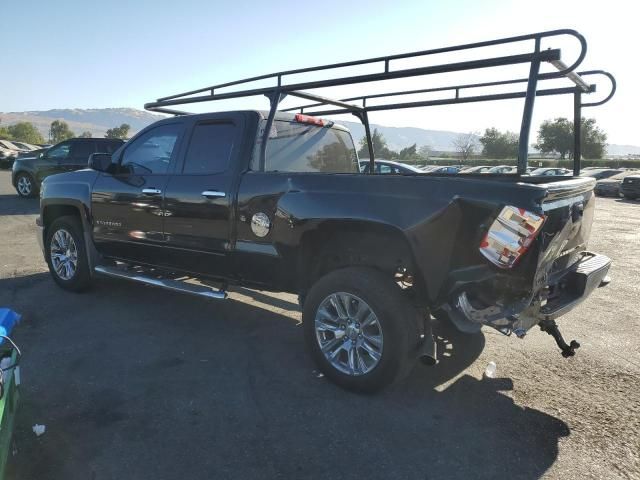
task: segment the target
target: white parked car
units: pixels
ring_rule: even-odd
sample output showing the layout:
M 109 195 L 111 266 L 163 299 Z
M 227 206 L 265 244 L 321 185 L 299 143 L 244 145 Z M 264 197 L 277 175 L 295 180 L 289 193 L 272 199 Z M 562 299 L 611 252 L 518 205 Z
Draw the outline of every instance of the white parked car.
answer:
M 564 168 L 538 168 L 529 173 L 533 176 L 571 176 L 574 174 L 571 170 Z

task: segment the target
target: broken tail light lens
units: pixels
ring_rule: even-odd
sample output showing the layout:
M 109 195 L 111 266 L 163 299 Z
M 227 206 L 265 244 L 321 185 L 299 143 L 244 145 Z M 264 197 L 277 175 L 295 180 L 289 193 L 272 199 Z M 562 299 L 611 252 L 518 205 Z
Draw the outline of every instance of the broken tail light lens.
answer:
M 545 215 L 538 215 L 521 208 L 506 205 L 494 221 L 480 244 L 480 253 L 494 264 L 501 268 L 512 268 L 526 252 L 540 231 L 546 219 Z

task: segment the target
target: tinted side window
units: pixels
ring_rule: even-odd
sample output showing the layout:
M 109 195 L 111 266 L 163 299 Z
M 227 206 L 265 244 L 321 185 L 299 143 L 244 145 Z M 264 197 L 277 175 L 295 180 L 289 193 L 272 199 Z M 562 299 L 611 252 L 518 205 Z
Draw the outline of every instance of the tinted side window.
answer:
M 342 173 L 355 173 L 359 171 L 356 152 L 350 135 L 346 132 L 341 130 L 294 122 L 276 121 L 267 145 L 265 171 L 295 172 Z
M 70 143 L 64 143 L 53 147 L 47 151 L 47 157 L 53 159 L 57 160 L 61 160 L 65 158 L 69 155 L 70 147 Z
M 97 142 L 97 146 L 96 151 L 100 153 L 112 153 L 116 151 L 122 144 L 123 143 L 113 142 Z
M 169 124 L 156 127 L 134 140 L 124 151 L 121 162 L 121 167 L 122 171 L 127 173 L 144 175 L 149 174 L 163 174 L 167 172 L 178 137 L 182 129 L 182 124 Z
M 82 142 L 77 142 L 72 145 L 72 157 L 75 159 L 82 159 L 87 160 L 90 155 L 95 152 L 95 142 L 91 141 L 80 141 Z
M 199 174 L 204 175 L 224 172 L 228 167 L 236 136 L 236 131 L 235 126 L 231 123 L 204 123 L 196 125 L 188 147 L 183 170 L 183 174 Z

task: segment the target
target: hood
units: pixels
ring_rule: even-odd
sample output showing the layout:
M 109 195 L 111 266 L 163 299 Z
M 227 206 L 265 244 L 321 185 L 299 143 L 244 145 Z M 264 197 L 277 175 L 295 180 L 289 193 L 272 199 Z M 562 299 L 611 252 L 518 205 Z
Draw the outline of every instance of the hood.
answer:
M 14 160 L 14 169 L 16 169 L 21 166 L 28 167 L 34 166 L 33 165 L 34 161 L 38 159 L 35 157 L 19 157 Z
M 92 183 L 99 174 L 97 171 L 89 169 L 79 170 L 51 175 L 46 177 L 43 181 L 43 185 L 51 185 L 63 183 L 63 184 L 78 183 Z

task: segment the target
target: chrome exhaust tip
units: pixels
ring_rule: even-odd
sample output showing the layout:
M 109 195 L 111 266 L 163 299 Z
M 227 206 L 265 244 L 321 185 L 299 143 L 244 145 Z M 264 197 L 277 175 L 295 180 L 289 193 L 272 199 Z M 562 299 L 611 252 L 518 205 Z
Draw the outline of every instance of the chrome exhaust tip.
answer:
M 422 342 L 418 348 L 418 357 L 420 361 L 423 365 L 432 366 L 436 365 L 438 363 L 437 354 L 437 346 L 432 334 L 430 334 L 423 337 Z

